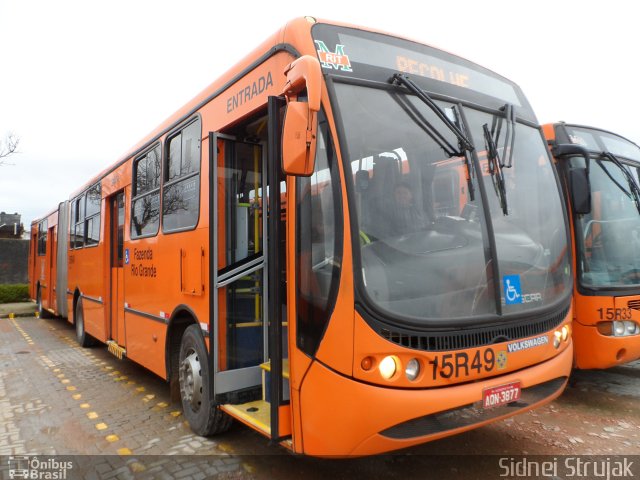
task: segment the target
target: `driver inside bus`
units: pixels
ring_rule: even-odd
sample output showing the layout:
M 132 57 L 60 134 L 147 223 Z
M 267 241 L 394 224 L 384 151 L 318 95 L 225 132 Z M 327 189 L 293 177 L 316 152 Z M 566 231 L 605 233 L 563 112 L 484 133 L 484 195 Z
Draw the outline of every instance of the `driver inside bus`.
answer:
M 392 218 L 389 219 L 394 232 L 401 234 L 413 233 L 425 229 L 427 222 L 424 213 L 416 206 L 411 188 L 406 182 L 400 182 L 395 185 L 393 197 L 394 207 L 392 210 Z

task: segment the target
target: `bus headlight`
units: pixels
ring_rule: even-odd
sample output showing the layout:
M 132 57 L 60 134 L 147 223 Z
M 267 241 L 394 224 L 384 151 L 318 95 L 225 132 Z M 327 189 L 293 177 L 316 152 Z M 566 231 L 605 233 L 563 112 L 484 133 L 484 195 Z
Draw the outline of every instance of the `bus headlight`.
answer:
M 388 380 L 394 376 L 398 368 L 398 359 L 394 356 L 387 356 L 381 361 L 378 368 L 381 375 L 384 379 Z
M 638 335 L 640 332 L 640 326 L 636 323 L 632 321 L 613 321 L 613 327 L 612 332 L 614 336 L 627 336 Z
M 560 346 L 562 338 L 562 332 L 560 331 L 555 331 L 554 334 L 554 339 L 553 344 L 556 349 Z
M 567 341 L 569 336 L 570 330 L 568 325 L 564 325 L 561 330 L 562 337 L 562 341 Z
M 628 321 L 623 323 L 627 324 L 626 325 L 626 331 L 627 335 L 636 335 L 640 333 L 640 326 L 634 322 Z
M 614 322 L 613 323 L 613 332 L 614 336 L 624 336 L 626 331 L 626 329 L 624 323 L 625 322 L 616 321 Z
M 407 363 L 405 370 L 405 374 L 408 380 L 413 381 L 417 378 L 420 372 L 420 364 L 418 360 L 414 358 Z

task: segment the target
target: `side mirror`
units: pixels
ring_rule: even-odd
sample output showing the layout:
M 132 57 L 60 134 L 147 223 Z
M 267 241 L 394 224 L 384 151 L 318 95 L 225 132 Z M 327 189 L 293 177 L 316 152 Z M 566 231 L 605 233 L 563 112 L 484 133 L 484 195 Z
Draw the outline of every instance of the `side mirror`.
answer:
M 571 198 L 571 204 L 573 212 L 577 214 L 589 214 L 591 211 L 591 197 L 589 175 L 590 159 L 589 152 L 585 147 L 574 144 L 557 144 L 552 147 L 552 153 L 557 158 L 565 156 L 582 156 L 585 161 L 585 168 L 573 168 L 568 170 L 568 175 L 569 187 Z
M 318 122 L 317 114 L 320 109 L 321 82 L 322 76 L 319 61 L 311 56 L 305 55 L 292 62 L 284 71 L 287 81 L 283 90 L 287 103 L 282 138 L 282 168 L 285 173 L 298 176 L 310 176 L 314 170 Z M 296 96 L 306 88 L 307 101 L 298 101 Z
M 572 209 L 575 214 L 589 214 L 591 211 L 591 197 L 589 179 L 588 173 L 586 168 L 574 168 L 569 170 L 569 185 L 571 196 Z

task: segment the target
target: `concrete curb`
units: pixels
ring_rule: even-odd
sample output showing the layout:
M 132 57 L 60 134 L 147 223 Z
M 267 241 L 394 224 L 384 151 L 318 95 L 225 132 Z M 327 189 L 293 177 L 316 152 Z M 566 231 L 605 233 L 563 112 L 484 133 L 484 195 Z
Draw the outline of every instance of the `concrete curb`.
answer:
M 36 303 L 32 302 L 26 301 L 28 302 L 20 302 L 0 304 L 0 319 L 5 318 L 32 317 L 38 318 Z
M 33 318 L 39 318 L 39 316 L 37 312 L 34 313 L 32 312 L 29 313 L 23 312 L 19 313 L 0 314 L 0 319 L 24 318 L 30 317 Z

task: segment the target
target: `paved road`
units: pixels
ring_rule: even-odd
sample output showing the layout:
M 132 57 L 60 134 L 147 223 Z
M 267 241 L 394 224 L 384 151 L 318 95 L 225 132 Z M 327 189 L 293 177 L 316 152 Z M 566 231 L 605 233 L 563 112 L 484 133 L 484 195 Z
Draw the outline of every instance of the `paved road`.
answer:
M 288 479 L 363 478 L 494 478 L 500 471 L 497 466 L 501 456 L 524 455 L 632 455 L 640 453 L 640 362 L 606 371 L 576 371 L 564 395 L 549 406 L 473 431 L 389 455 L 363 459 L 337 460 L 293 456 L 277 446 L 270 446 L 264 437 L 241 425 L 234 425 L 228 434 L 206 439 L 193 434 L 184 420 L 179 404 L 171 402 L 166 382 L 128 360 L 121 361 L 110 355 L 104 347 L 82 349 L 76 343 L 73 328 L 62 319 L 0 318 L 0 478 L 9 478 L 7 456 L 100 454 L 100 457 L 70 457 L 75 469 L 66 478 L 192 478 L 247 479 L 278 478 Z

